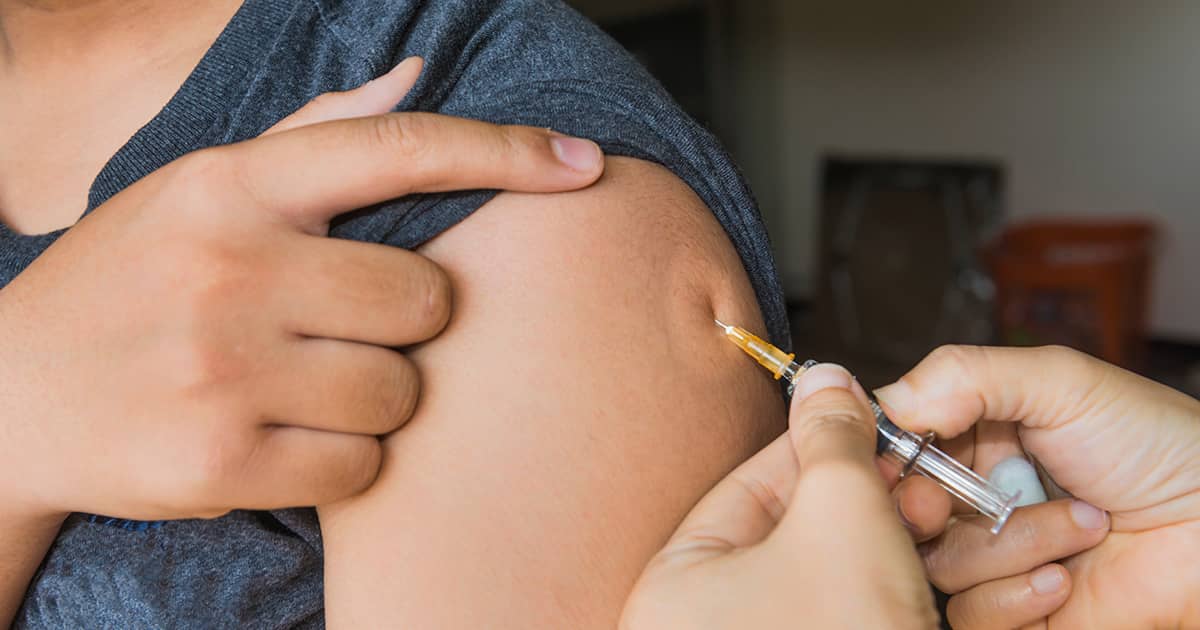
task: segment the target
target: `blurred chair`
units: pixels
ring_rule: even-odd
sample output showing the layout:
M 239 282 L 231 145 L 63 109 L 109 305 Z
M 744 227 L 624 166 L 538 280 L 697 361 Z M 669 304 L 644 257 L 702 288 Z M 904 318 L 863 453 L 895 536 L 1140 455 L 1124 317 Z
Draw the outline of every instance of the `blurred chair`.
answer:
M 849 364 L 864 382 L 882 384 L 901 376 L 936 346 L 948 343 L 986 343 L 993 337 L 992 287 L 980 252 L 1003 225 L 1004 167 L 992 161 L 842 154 L 825 156 L 821 171 L 821 209 L 815 301 L 811 326 L 797 334 L 797 351 L 804 355 Z
M 1152 222 L 1138 219 L 1055 219 L 1024 222 L 1007 228 L 985 254 L 996 286 L 996 320 L 1001 342 L 1011 345 L 1061 344 L 1075 347 L 1118 365 L 1136 369 L 1144 360 L 1152 263 L 1156 229 Z

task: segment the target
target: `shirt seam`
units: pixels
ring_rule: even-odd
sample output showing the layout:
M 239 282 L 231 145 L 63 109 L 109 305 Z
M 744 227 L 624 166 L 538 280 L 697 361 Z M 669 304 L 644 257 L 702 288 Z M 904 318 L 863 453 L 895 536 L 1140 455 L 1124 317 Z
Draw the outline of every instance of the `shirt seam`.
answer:
M 316 9 L 317 15 L 324 29 L 329 32 L 335 41 L 347 52 L 353 55 L 360 60 L 365 60 L 364 56 L 355 53 L 354 48 L 350 45 L 349 41 L 334 24 L 332 18 L 328 16 L 326 11 L 320 0 L 309 0 L 310 4 Z
M 276 31 L 272 43 L 264 56 L 262 62 L 257 64 L 246 88 L 237 100 L 236 105 L 229 108 L 229 121 L 223 137 L 223 142 L 231 142 L 233 133 L 239 128 L 239 117 L 250 97 L 263 80 L 270 66 L 269 60 L 277 54 L 286 28 L 294 21 L 301 5 L 294 4 L 286 19 Z

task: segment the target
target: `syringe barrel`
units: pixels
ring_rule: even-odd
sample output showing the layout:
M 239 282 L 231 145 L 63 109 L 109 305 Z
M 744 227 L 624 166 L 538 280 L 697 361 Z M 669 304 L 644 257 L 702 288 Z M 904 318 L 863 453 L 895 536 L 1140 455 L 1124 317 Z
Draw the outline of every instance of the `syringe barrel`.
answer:
M 936 481 L 950 493 L 973 507 L 993 521 L 992 533 L 997 534 L 1003 527 L 1014 509 L 1019 496 L 1019 492 L 1009 495 L 1000 490 L 974 472 L 935 447 L 927 445 L 918 456 L 911 469 Z
M 872 411 L 876 414 L 877 434 L 877 453 L 892 459 L 900 464 L 904 475 L 916 472 L 933 480 L 954 496 L 968 504 L 993 521 L 992 533 L 996 534 L 1002 529 L 1015 507 L 1019 494 L 1007 494 L 967 467 L 932 445 L 932 435 L 923 436 L 901 429 L 890 420 L 872 397 L 871 401 Z
M 915 471 L 935 481 L 949 492 L 992 520 L 991 534 L 998 534 L 1012 513 L 1021 492 L 1008 494 L 932 445 L 933 435 L 922 436 L 895 425 L 869 391 L 867 397 L 871 404 L 871 413 L 875 414 L 876 439 L 874 451 L 901 464 L 901 474 L 907 475 Z M 763 353 L 753 346 L 747 346 L 742 349 L 759 359 L 759 363 L 774 370 L 777 377 L 786 377 L 788 397 L 792 395 L 798 376 L 816 364 L 816 360 L 800 365 L 788 355 L 788 365 L 780 371 L 775 371 L 770 361 L 762 359 Z M 747 339 L 753 336 L 743 333 Z

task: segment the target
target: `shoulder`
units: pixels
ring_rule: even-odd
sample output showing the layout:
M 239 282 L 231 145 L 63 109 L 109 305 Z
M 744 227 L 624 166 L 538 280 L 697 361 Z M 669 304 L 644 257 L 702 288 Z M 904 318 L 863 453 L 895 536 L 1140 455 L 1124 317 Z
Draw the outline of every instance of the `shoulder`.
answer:
M 587 76 L 587 71 L 625 61 L 623 50 L 590 22 L 560 0 L 315 0 L 326 25 L 355 53 L 385 66 L 412 54 L 426 57 L 427 74 L 437 79 L 471 83 L 488 79 L 530 81 L 549 80 L 566 76 Z M 634 63 L 626 67 L 641 80 L 647 78 Z M 486 74 L 484 68 L 500 71 Z
M 765 230 L 746 184 L 717 140 L 683 112 L 641 65 L 601 30 L 559 0 L 322 0 L 339 38 L 367 58 L 377 74 L 406 56 L 419 55 L 427 60 L 424 73 L 401 108 L 441 113 L 499 123 L 538 126 L 597 141 L 606 153 L 660 164 L 696 194 L 733 242 L 764 311 L 772 338 L 781 345 L 789 345 L 785 311 Z M 480 195 L 449 195 L 419 203 L 411 199 L 384 209 L 385 219 L 345 228 L 350 237 L 383 238 L 402 246 L 420 245 L 478 209 Z
M 417 627 L 536 627 L 612 628 L 633 580 L 683 516 L 715 482 L 784 428 L 784 408 L 777 387 L 719 335 L 712 318 L 729 318 L 761 332 L 763 324 L 749 281 L 720 225 L 693 191 L 665 168 L 642 161 L 613 157 L 603 179 L 590 189 L 550 195 L 503 194 L 420 249 L 446 270 L 456 293 L 453 319 L 440 337 L 408 354 L 422 374 L 421 403 L 410 425 L 385 441 L 385 462 L 377 483 L 359 498 L 321 510 L 326 560 L 327 612 L 331 625 L 364 626 L 407 624 Z
M 629 158 L 609 157 L 604 177 L 592 187 L 579 191 L 549 195 L 503 193 L 464 223 L 431 241 L 421 252 L 451 267 L 469 270 L 476 276 L 494 276 L 493 269 L 502 269 L 505 276 L 518 269 L 539 275 L 538 281 L 560 286 L 564 293 L 550 292 L 545 295 L 556 303 L 592 299 L 601 290 L 623 290 L 643 305 L 658 301 L 708 302 L 701 311 L 716 309 L 723 298 L 737 298 L 733 286 L 751 286 L 729 239 L 702 200 L 674 174 L 658 164 Z M 604 283 L 604 287 L 582 292 L 578 282 L 587 278 Z M 753 305 L 753 293 L 746 300 Z

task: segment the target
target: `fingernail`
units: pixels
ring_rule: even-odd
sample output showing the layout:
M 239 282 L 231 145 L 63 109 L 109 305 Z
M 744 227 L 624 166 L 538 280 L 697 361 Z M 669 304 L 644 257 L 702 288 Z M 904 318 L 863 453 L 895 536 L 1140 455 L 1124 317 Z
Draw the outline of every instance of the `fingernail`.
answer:
M 1106 512 L 1088 503 L 1078 500 L 1074 500 L 1070 506 L 1070 510 L 1072 519 L 1080 528 L 1087 529 L 1100 529 L 1107 526 L 1108 518 Z
M 1057 565 L 1049 565 L 1041 568 L 1032 573 L 1030 579 L 1031 586 L 1036 593 L 1040 595 L 1049 595 L 1058 592 L 1062 587 L 1064 583 L 1063 571 Z
M 915 403 L 915 396 L 911 387 L 903 381 L 898 381 L 874 391 L 877 399 L 888 407 L 895 414 L 902 417 L 908 416 Z
M 550 140 L 553 151 L 560 162 L 575 170 L 583 172 L 594 172 L 599 165 L 603 157 L 601 149 L 596 143 L 584 139 L 568 137 L 555 137 Z
M 793 400 L 802 400 L 821 390 L 832 388 L 850 389 L 853 382 L 853 376 L 843 367 L 836 364 L 827 363 L 817 365 L 807 370 L 796 380 L 793 395 Z

